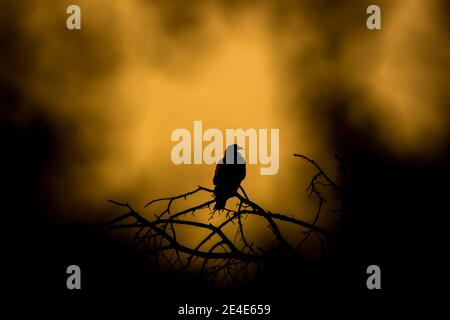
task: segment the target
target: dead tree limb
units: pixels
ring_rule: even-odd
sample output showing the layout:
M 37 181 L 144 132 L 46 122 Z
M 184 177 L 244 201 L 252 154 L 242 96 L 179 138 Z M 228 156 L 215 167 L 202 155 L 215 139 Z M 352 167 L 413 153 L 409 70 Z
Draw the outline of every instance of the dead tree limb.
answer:
M 286 255 L 302 260 L 301 248 L 312 234 L 316 233 L 322 244 L 323 239 L 327 239 L 335 237 L 334 233 L 317 225 L 324 204 L 327 200 L 321 192 L 322 188 L 341 189 L 339 185 L 326 174 L 316 162 L 303 155 L 294 154 L 294 156 L 304 159 L 315 167 L 317 172 L 312 178 L 307 188 L 310 197 L 314 195 L 318 200 L 318 206 L 312 222 L 307 222 L 287 215 L 266 210 L 251 200 L 241 186 L 235 196 L 238 202 L 235 208 L 226 208 L 219 213 L 210 206 L 215 203 L 214 190 L 201 186 L 192 191 L 179 195 L 152 200 L 144 206 L 148 208 L 157 203 L 165 202 L 165 209 L 159 213 L 152 213 L 153 219 L 148 219 L 133 209 L 129 203 L 111 200 L 107 201 L 128 210 L 125 214 L 105 222 L 97 226 L 110 230 L 124 229 L 133 231 L 132 246 L 144 254 L 152 256 L 158 263 L 176 270 L 183 270 L 193 267 L 193 262 L 200 258 L 201 265 L 200 272 L 208 276 L 215 281 L 235 281 L 245 273 L 247 278 L 250 264 L 260 264 L 273 258 L 273 252 L 282 252 Z M 274 248 L 261 248 L 248 240 L 244 229 L 245 221 L 249 216 L 265 220 L 273 238 Z M 198 230 L 207 231 L 207 235 L 194 246 L 184 245 L 177 235 L 180 226 L 188 226 Z M 186 200 L 200 194 L 208 194 L 211 199 L 189 208 L 173 212 L 173 204 L 177 201 Z M 298 233 L 303 235 L 296 246 L 287 241 L 280 227 L 279 222 L 304 229 Z M 215 213 L 225 214 L 225 220 L 219 224 L 208 223 L 196 221 L 188 216 L 200 210 L 211 215 L 210 222 Z M 225 226 L 234 225 L 234 237 L 225 231 Z

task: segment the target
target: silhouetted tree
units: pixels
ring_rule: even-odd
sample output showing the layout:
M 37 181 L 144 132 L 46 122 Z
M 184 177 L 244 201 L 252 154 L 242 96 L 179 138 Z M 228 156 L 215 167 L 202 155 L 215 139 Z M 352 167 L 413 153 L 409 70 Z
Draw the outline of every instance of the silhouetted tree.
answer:
M 316 196 L 318 203 L 313 221 L 307 222 L 284 214 L 268 211 L 256 203 L 250 200 L 243 188 L 239 186 L 239 190 L 235 195 L 238 201 L 234 209 L 224 207 L 221 212 L 211 208 L 215 203 L 214 190 L 201 186 L 194 190 L 180 195 L 152 200 L 144 206 L 149 207 L 156 203 L 166 202 L 164 211 L 154 215 L 154 219 L 146 219 L 129 204 L 112 200 L 107 200 L 116 205 L 126 208 L 127 213 L 101 224 L 100 227 L 109 229 L 124 229 L 133 230 L 131 245 L 143 253 L 154 257 L 157 262 L 173 270 L 182 271 L 193 267 L 193 260 L 200 259 L 200 273 L 217 282 L 227 283 L 242 279 L 247 279 L 251 278 L 253 270 L 267 261 L 274 258 L 273 252 L 277 252 L 292 259 L 302 260 L 301 248 L 311 235 L 316 235 L 322 244 L 328 239 L 335 237 L 333 233 L 317 225 L 326 199 L 321 190 L 327 187 L 342 194 L 343 187 L 329 177 L 316 162 L 301 154 L 293 155 L 305 160 L 315 167 L 316 171 L 308 186 L 309 197 Z M 269 229 L 273 235 L 275 245 L 270 248 L 261 248 L 248 241 L 244 230 L 245 218 L 252 216 L 265 220 Z M 177 230 L 178 226 L 189 226 L 200 230 L 207 231 L 207 235 L 195 246 L 190 247 L 182 244 L 177 236 Z M 186 200 L 202 193 L 210 194 L 213 198 L 195 206 L 176 212 L 172 211 L 173 204 L 178 201 Z M 205 209 L 210 210 L 210 222 L 215 213 L 225 214 L 226 219 L 218 225 L 196 221 L 188 217 L 194 217 L 196 212 Z M 293 244 L 286 240 L 278 224 L 281 222 L 300 228 L 298 243 Z M 234 226 L 234 237 L 227 236 L 224 228 L 230 224 Z M 343 211 L 344 207 L 337 209 Z M 337 158 L 342 165 L 341 160 Z

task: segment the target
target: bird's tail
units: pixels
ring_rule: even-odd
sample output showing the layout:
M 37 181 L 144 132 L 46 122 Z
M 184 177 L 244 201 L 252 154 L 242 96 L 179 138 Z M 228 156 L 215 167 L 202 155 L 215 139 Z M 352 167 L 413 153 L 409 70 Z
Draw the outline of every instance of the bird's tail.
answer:
M 227 200 L 226 198 L 216 198 L 216 203 L 214 207 L 215 210 L 219 210 L 224 209 L 226 204 Z

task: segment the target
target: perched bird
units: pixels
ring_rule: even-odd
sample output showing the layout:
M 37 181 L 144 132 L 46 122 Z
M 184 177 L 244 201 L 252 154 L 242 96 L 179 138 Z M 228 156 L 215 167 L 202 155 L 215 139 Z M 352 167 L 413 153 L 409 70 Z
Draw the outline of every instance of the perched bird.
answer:
M 216 166 L 213 182 L 215 186 L 214 191 L 216 202 L 214 209 L 220 210 L 225 208 L 227 200 L 236 194 L 241 182 L 246 177 L 246 167 L 244 157 L 237 151 L 243 149 L 236 144 L 227 146 L 223 157 Z

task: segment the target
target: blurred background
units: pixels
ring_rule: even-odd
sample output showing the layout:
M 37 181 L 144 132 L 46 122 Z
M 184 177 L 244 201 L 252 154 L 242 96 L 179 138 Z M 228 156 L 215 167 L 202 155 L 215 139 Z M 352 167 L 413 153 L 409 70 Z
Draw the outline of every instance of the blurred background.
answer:
M 38 247 L 51 248 L 41 255 L 54 257 L 56 251 L 70 261 L 70 252 L 81 257 L 85 247 L 72 239 L 65 249 L 57 247 L 53 235 L 41 242 L 40 226 L 99 222 L 123 211 L 106 204 L 106 198 L 127 201 L 140 211 L 148 200 L 189 191 L 200 185 L 212 187 L 213 165 L 174 165 L 170 159 L 172 131 L 178 128 L 193 130 L 193 120 L 202 120 L 204 128 L 280 128 L 280 169 L 276 176 L 260 176 L 258 165 L 248 166 L 244 187 L 251 198 L 267 209 L 294 215 L 306 221 L 312 220 L 316 203 L 309 201 L 304 191 L 314 170 L 294 157 L 292 153 L 302 153 L 316 160 L 334 178 L 338 177 L 335 153 L 347 161 L 351 191 L 351 223 L 343 233 L 349 236 L 336 251 L 336 257 L 354 257 L 355 243 L 368 250 L 356 249 L 358 262 L 364 264 L 370 257 L 388 265 L 395 254 L 397 240 L 406 241 L 414 230 L 405 227 L 404 213 L 422 220 L 433 210 L 429 200 L 446 190 L 436 184 L 448 175 L 447 161 L 449 136 L 448 77 L 449 64 L 448 5 L 446 1 L 397 0 L 393 1 L 220 1 L 76 1 L 81 9 L 81 30 L 71 31 L 66 28 L 66 8 L 72 2 L 39 0 L 23 2 L 2 1 L 0 13 L 0 123 L 2 147 L 2 192 L 6 221 L 23 224 Z M 371 3 L 381 6 L 382 30 L 366 29 L 366 9 Z M 320 224 L 333 230 L 336 218 L 327 214 Z M 399 225 L 406 229 L 408 234 L 399 233 Z M 260 227 L 256 225 L 253 231 L 257 238 Z M 20 251 L 15 247 L 10 250 L 14 256 Z M 29 239 L 18 244 L 22 249 Z

